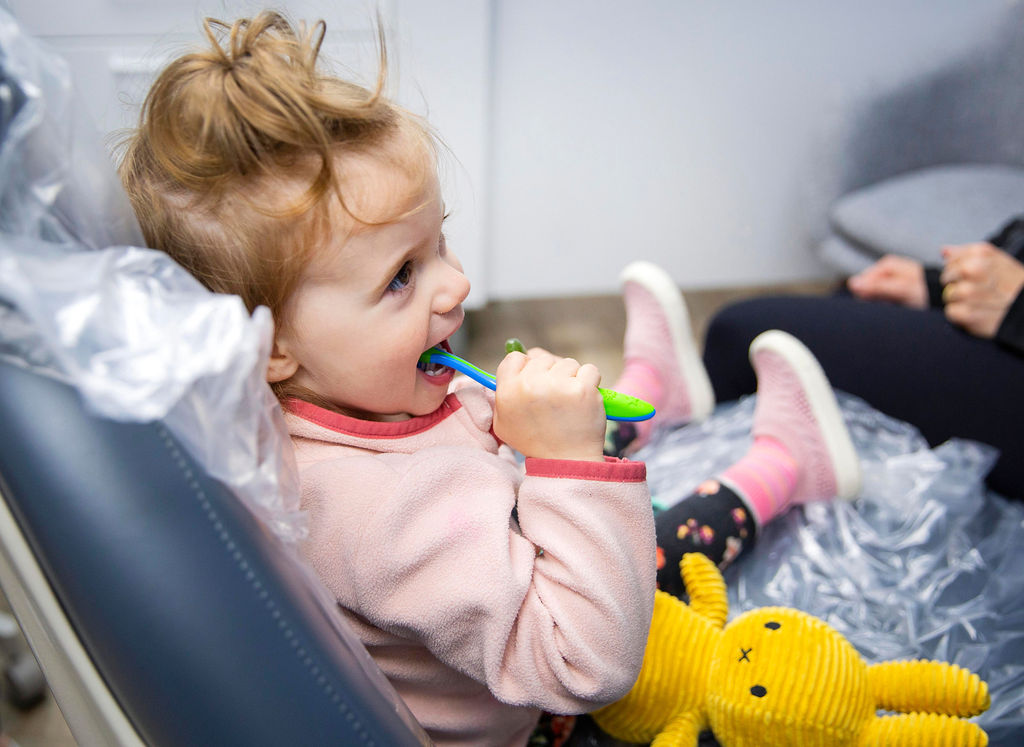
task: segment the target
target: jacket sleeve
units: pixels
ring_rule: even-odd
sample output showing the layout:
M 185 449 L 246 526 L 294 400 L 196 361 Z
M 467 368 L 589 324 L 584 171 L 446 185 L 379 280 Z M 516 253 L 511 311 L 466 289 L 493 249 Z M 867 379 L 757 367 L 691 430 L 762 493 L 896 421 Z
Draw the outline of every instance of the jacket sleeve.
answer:
M 1024 260 L 1024 217 L 1016 217 L 1005 224 L 994 234 L 987 238 L 988 242 L 1006 251 L 1018 259 Z
M 302 476 L 312 532 L 305 553 L 342 605 L 383 630 L 419 642 L 444 664 L 481 682 L 502 702 L 564 713 L 585 712 L 618 699 L 630 689 L 641 667 L 653 605 L 656 563 L 653 518 L 643 463 L 614 460 L 599 463 L 528 459 L 524 470 L 492 454 L 466 448 L 437 446 L 412 454 L 357 456 L 321 464 Z

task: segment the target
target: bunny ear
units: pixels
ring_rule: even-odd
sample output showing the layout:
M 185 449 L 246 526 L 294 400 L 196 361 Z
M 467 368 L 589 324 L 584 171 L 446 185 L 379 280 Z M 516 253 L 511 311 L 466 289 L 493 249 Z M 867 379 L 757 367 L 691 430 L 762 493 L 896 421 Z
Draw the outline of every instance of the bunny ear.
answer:
M 686 553 L 679 564 L 683 581 L 690 599 L 690 607 L 694 612 L 710 621 L 718 628 L 724 628 L 728 613 L 728 603 L 725 583 L 717 566 L 706 556 L 701 553 Z
M 989 744 L 987 734 L 976 724 L 956 717 L 931 713 L 911 713 L 873 718 L 866 730 L 861 734 L 858 743 L 859 747 L 867 747 L 871 745 L 887 745 L 891 747 L 917 747 L 921 745 L 956 745 L 960 747 L 985 747 Z
M 922 712 L 963 717 L 975 716 L 986 710 L 991 703 L 987 684 L 976 675 L 968 670 L 949 663 L 929 660 L 884 662 L 868 666 L 869 682 L 876 706 L 881 709 L 905 713 Z

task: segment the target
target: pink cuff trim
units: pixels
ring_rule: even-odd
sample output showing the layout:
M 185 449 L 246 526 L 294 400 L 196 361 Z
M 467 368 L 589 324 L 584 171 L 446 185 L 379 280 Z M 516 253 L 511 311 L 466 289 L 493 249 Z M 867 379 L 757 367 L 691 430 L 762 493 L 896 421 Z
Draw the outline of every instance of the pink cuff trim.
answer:
M 454 394 L 449 394 L 438 409 L 429 414 L 398 421 L 374 421 L 364 420 L 322 408 L 305 401 L 293 398 L 283 402 L 283 407 L 286 411 L 303 419 L 333 431 L 358 437 L 387 438 L 403 438 L 429 429 L 461 408 L 462 404 Z
M 646 480 L 646 466 L 644 462 L 639 462 L 605 456 L 605 462 L 598 462 L 558 459 L 527 458 L 525 461 L 526 473 L 532 476 L 568 479 L 578 479 L 611 482 L 642 482 Z

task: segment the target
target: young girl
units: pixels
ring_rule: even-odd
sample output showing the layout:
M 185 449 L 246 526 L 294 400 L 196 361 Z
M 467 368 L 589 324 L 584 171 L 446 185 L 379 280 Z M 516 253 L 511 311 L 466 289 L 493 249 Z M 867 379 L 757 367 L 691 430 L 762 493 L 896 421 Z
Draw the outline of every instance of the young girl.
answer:
M 176 60 L 161 74 L 147 98 L 139 128 L 128 145 L 120 171 L 150 245 L 167 251 L 214 291 L 240 294 L 249 306 L 268 305 L 277 325 L 267 377 L 283 404 L 301 472 L 303 508 L 309 513 L 310 534 L 302 549 L 375 659 L 436 743 L 525 744 L 542 711 L 579 714 L 613 701 L 629 690 L 641 665 L 656 581 L 655 531 L 643 463 L 603 455 L 606 425 L 595 368 L 539 350 L 508 355 L 498 368 L 495 395 L 443 368 L 418 364 L 421 352 L 446 342 L 461 325 L 469 284 L 445 239 L 433 137 L 426 125 L 382 96 L 382 79 L 373 92 L 321 73 L 315 65 L 324 27 L 302 35 L 274 12 L 230 25 L 207 21 L 208 48 Z M 700 498 L 709 508 L 697 529 L 727 519 L 728 531 L 751 538 L 757 525 L 792 502 L 849 492 L 850 453 L 825 446 L 846 436 L 824 379 L 807 389 L 800 347 L 772 337 L 754 352 L 754 364 L 770 383 L 754 429 L 763 431 L 746 461 L 717 481 L 732 498 Z M 670 421 L 710 411 L 710 390 L 699 400 L 700 380 L 680 296 L 662 272 L 648 265 L 634 265 L 626 279 L 628 361 L 620 388 L 656 401 Z M 804 405 L 796 416 L 771 403 L 795 397 Z M 650 435 L 644 430 L 626 446 L 633 448 Z M 527 457 L 518 467 L 512 449 Z

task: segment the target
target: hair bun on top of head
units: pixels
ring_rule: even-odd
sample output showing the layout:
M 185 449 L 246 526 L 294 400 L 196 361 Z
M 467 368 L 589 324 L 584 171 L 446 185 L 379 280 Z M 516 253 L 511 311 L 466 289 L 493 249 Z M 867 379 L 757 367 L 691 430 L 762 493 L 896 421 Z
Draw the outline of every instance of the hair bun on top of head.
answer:
M 304 39 L 281 14 L 275 11 L 265 11 L 254 19 L 242 18 L 231 24 L 212 18 L 205 18 L 203 28 L 210 45 L 210 51 L 226 68 L 231 69 L 235 63 L 263 49 L 274 48 L 290 62 L 297 61 L 309 67 L 314 65 L 324 36 L 325 24 L 321 19 Z M 308 51 L 309 59 L 301 59 Z
M 354 144 L 371 141 L 395 122 L 395 110 L 382 94 L 386 73 L 386 52 L 382 33 L 380 37 L 380 70 L 373 90 L 326 75 L 318 71 L 317 61 L 326 28 L 324 21 L 297 29 L 278 12 L 265 11 L 254 17 L 229 23 L 207 18 L 204 24 L 208 47 L 173 60 L 154 83 L 144 103 L 136 142 L 145 141 L 152 163 L 170 182 L 196 194 L 214 192 L 240 177 L 257 176 L 301 154 L 319 155 L 320 169 L 310 188 L 309 200 L 316 202 L 333 183 L 331 149 L 340 142 Z

